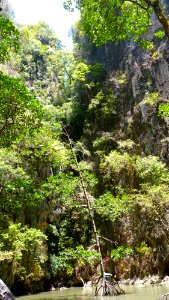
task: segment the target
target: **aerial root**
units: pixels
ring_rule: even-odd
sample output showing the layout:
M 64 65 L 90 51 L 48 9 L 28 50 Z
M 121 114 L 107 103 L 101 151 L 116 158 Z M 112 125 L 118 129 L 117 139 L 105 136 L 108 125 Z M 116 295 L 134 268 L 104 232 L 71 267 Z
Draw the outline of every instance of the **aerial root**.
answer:
M 157 299 L 159 300 L 169 300 L 169 293 L 165 293 L 167 294 L 162 295 Z
M 108 295 L 113 296 L 118 295 L 125 294 L 125 293 L 120 287 L 118 283 L 119 282 L 114 281 L 113 283 L 112 281 L 107 279 L 104 277 L 100 277 L 98 280 L 97 284 L 96 282 L 95 296 L 98 296 L 100 290 L 102 290 L 102 291 L 101 295 L 104 296 L 110 296 Z

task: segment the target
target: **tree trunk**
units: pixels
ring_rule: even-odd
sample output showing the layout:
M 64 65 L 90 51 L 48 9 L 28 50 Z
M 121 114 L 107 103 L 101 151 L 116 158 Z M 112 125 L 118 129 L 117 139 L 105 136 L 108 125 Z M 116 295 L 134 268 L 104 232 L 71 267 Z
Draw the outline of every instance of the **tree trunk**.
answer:
M 75 163 L 78 170 L 80 181 L 80 186 L 83 192 L 85 202 L 88 210 L 88 214 L 92 223 L 93 231 L 97 247 L 97 249 L 100 255 L 100 268 L 101 274 L 97 282 L 95 292 L 95 296 L 99 296 L 99 291 L 102 290 L 102 296 L 111 296 L 125 294 L 125 293 L 119 286 L 117 282 L 113 282 L 112 278 L 109 280 L 105 277 L 110 275 L 112 276 L 112 274 L 106 273 L 105 272 L 103 259 L 100 244 L 100 237 L 97 232 L 97 229 L 94 216 L 94 213 L 90 203 L 90 198 L 89 200 L 87 189 L 86 191 L 85 183 L 82 172 L 79 166 L 76 155 L 73 148 L 72 142 L 70 138 L 68 133 L 64 127 L 63 130 L 68 139 L 70 148 L 74 157 Z
M 154 0 L 156 1 L 150 0 L 145 0 L 145 1 L 148 5 L 150 8 L 151 6 L 158 19 L 160 23 L 163 27 L 164 30 L 167 37 L 169 38 L 169 21 L 168 16 L 164 14 L 164 10 L 163 9 L 160 5 L 160 4 L 159 0 Z

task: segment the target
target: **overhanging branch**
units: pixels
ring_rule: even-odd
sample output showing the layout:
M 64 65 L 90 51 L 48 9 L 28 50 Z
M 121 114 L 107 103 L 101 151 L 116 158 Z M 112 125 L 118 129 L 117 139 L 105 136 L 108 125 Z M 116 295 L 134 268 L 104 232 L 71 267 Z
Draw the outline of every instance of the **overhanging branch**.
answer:
M 142 9 L 146 11 L 149 9 L 149 5 L 145 6 L 147 7 L 144 6 L 140 3 L 134 0 L 124 0 L 130 2 L 138 6 Z

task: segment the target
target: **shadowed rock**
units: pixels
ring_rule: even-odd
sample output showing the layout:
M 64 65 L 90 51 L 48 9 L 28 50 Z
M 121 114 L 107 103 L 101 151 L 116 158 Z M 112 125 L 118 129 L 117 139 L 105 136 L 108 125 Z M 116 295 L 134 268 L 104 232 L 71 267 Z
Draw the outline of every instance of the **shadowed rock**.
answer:
M 15 299 L 13 294 L 12 293 L 3 281 L 0 279 L 0 300 L 13 300 Z

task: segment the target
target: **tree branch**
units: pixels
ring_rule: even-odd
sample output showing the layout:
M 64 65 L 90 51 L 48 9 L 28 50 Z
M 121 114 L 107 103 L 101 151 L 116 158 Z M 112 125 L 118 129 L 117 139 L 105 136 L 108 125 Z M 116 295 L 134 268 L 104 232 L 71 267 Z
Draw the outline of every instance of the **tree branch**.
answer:
M 147 4 L 148 6 L 152 8 L 158 19 L 161 25 L 163 26 L 166 36 L 169 38 L 169 18 L 164 13 L 163 9 L 160 5 L 160 4 L 159 0 L 154 0 L 156 1 L 150 0 L 144 0 Z
M 101 239 L 107 241 L 116 245 L 117 245 L 117 242 L 115 241 L 113 241 L 109 239 L 102 236 L 98 236 L 100 240 Z
M 146 11 L 148 10 L 149 6 L 148 4 L 147 7 L 145 7 L 141 4 L 138 2 L 134 0 L 126 0 L 123 2 L 128 1 L 138 6 L 142 9 Z

